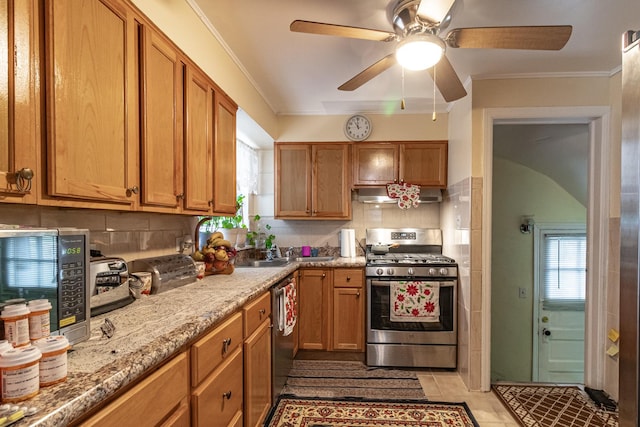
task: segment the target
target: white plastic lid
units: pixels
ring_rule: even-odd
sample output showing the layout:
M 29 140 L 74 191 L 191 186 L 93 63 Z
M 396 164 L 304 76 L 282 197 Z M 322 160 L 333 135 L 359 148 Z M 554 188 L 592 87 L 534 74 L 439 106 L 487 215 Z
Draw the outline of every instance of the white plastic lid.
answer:
M 37 347 L 31 346 L 25 346 L 12 349 L 5 352 L 0 355 L 0 368 L 13 367 L 37 361 L 41 358 L 41 351 Z
M 47 310 L 51 310 L 52 306 L 48 299 L 39 299 L 37 300 L 32 300 L 28 302 L 28 307 L 31 312 L 43 311 Z
M 5 340 L 0 340 L 0 355 L 5 352 L 9 350 L 13 349 L 13 346 L 9 341 Z
M 30 311 L 25 304 L 16 304 L 10 305 L 4 307 L 0 315 L 1 318 L 8 318 L 26 315 L 30 314 Z
M 39 339 L 31 343 L 38 348 L 43 354 L 65 349 L 69 349 L 69 341 L 65 336 L 61 335 L 57 335 Z

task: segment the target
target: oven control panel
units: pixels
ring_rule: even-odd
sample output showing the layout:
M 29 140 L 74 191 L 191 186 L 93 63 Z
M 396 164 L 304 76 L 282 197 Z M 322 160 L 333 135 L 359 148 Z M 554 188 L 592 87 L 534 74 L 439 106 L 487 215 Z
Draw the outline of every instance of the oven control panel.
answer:
M 417 236 L 416 232 L 398 231 L 400 232 L 391 232 L 391 240 L 416 240 Z

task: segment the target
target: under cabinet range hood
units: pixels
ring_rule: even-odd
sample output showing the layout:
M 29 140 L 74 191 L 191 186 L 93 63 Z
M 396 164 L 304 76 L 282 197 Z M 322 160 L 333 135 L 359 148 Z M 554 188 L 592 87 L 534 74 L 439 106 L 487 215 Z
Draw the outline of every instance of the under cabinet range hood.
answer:
M 354 195 L 353 199 L 362 203 L 380 204 L 393 203 L 397 203 L 399 199 L 394 199 L 388 196 L 386 187 L 373 187 L 371 188 L 359 188 L 354 190 Z M 431 188 L 421 188 L 420 193 L 419 203 L 427 203 L 442 202 L 442 190 Z

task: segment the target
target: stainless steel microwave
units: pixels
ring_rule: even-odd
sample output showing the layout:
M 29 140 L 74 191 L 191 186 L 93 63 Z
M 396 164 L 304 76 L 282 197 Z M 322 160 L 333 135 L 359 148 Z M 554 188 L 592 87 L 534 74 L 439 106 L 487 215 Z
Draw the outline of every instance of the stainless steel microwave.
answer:
M 85 229 L 65 228 L 38 228 L 4 225 L 0 225 L 0 305 L 10 304 L 17 300 L 29 301 L 39 299 L 48 299 L 52 306 L 50 313 L 51 333 L 63 335 L 73 344 L 86 340 L 90 337 L 90 311 L 89 290 L 90 276 L 89 231 Z

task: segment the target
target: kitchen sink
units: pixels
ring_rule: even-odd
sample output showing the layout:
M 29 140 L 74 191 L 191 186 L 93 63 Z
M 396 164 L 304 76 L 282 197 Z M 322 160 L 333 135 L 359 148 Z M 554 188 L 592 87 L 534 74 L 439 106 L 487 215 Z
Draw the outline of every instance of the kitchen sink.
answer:
M 294 259 L 295 261 L 302 262 L 327 262 L 332 261 L 336 258 L 332 256 L 311 256 L 309 257 L 298 257 Z
M 238 267 L 281 267 L 286 265 L 291 261 L 287 258 L 280 258 L 272 260 L 257 260 L 251 261 L 246 265 L 238 265 Z

